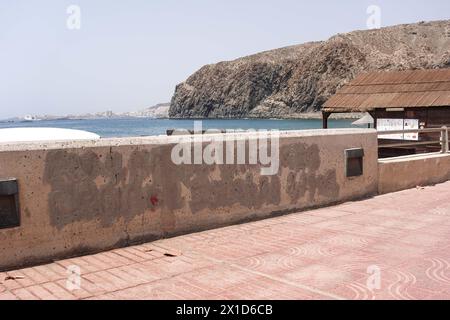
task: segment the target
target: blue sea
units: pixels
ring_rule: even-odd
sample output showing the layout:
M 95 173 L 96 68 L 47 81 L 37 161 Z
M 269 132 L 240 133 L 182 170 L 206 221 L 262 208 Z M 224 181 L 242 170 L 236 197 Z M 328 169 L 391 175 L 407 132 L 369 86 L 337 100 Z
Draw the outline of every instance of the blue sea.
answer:
M 149 118 L 129 118 L 127 119 L 100 119 L 78 120 L 47 120 L 28 122 L 0 122 L 0 128 L 25 127 L 46 127 L 75 129 L 89 131 L 97 134 L 104 138 L 109 137 L 149 136 L 166 134 L 166 129 L 194 129 L 194 120 L 151 119 Z M 322 128 L 322 121 L 318 119 L 280 120 L 256 119 L 222 120 L 208 119 L 206 120 L 201 120 L 203 129 L 256 129 L 301 130 Z M 354 120 L 329 120 L 329 128 L 349 128 Z

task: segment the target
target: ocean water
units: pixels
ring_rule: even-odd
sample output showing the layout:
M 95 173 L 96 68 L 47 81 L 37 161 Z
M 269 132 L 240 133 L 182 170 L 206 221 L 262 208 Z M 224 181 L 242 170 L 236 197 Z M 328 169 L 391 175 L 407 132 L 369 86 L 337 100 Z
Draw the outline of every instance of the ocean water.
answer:
M 104 137 L 152 136 L 155 135 L 165 135 L 167 129 L 194 129 L 194 120 L 151 119 L 149 118 L 133 118 L 129 119 L 101 119 L 79 120 L 48 120 L 28 122 L 0 122 L 0 128 L 25 127 L 45 127 L 74 129 L 90 131 Z M 207 120 L 201 120 L 203 129 L 256 129 L 301 130 L 322 128 L 322 121 L 318 119 L 278 120 L 255 119 L 223 120 L 209 119 Z M 354 120 L 329 120 L 329 128 L 349 128 Z

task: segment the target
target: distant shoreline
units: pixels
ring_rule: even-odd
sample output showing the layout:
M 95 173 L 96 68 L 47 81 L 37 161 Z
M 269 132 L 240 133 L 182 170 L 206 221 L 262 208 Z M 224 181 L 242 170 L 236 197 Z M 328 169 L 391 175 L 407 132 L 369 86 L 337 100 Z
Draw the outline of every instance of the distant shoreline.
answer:
M 280 120 L 278 121 L 287 120 L 321 120 L 322 116 L 321 113 L 306 113 L 304 114 L 298 114 L 291 116 L 275 118 L 256 117 L 240 118 L 226 118 L 192 117 L 188 118 L 178 117 L 131 117 L 133 116 L 116 117 L 60 117 L 39 119 L 31 121 L 27 121 L 22 119 L 1 119 L 0 122 L 3 123 L 31 123 L 45 121 L 72 121 L 95 120 L 131 120 L 138 119 L 161 120 L 231 120 L 229 121 L 238 120 Z M 330 119 L 341 120 L 348 120 L 357 119 L 361 118 L 364 114 L 335 114 L 330 116 Z
M 301 113 L 289 116 L 279 117 L 256 117 L 234 118 L 218 117 L 214 118 L 204 117 L 192 117 L 188 118 L 178 117 L 170 117 L 166 119 L 173 120 L 322 120 L 322 112 L 315 112 L 313 113 Z M 355 120 L 363 117 L 365 113 L 343 113 L 341 114 L 332 114 L 329 119 L 340 120 Z
M 162 118 L 142 117 L 125 117 L 103 118 L 64 118 L 46 119 L 42 119 L 30 121 L 19 119 L 4 119 L 0 120 L 1 123 L 32 123 L 46 121 L 78 121 L 101 120 L 134 120 L 138 119 L 159 120 L 228 120 L 232 121 L 241 120 L 245 120 L 249 121 L 254 120 L 276 120 L 280 121 L 287 120 L 321 120 L 323 115 L 319 114 L 320 115 L 307 115 L 299 117 L 268 118 L 206 118 L 174 118 L 170 118 L 166 117 Z M 358 119 L 362 117 L 362 115 L 358 115 L 360 116 L 346 114 L 341 116 L 339 115 L 331 116 L 330 119 L 339 120 L 354 120 Z

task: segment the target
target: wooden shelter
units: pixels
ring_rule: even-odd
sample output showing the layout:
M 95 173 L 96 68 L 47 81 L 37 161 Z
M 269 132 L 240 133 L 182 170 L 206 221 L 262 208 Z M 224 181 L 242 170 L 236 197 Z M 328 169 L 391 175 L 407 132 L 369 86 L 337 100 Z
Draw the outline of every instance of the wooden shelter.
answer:
M 377 126 L 377 119 L 418 119 L 420 127 L 427 128 L 446 126 L 450 126 L 450 69 L 434 69 L 430 70 L 419 70 L 376 72 L 360 74 L 352 81 L 337 91 L 325 104 L 323 108 L 323 127 L 327 129 L 327 120 L 331 113 L 368 112 L 374 119 L 374 125 Z
M 389 156 L 425 152 L 439 148 L 436 144 L 436 136 L 439 132 L 431 134 L 429 129 L 438 128 L 445 126 L 450 127 L 450 69 L 433 69 L 429 70 L 415 70 L 363 73 L 337 91 L 325 104 L 323 108 L 323 129 L 328 127 L 328 117 L 333 113 L 367 112 L 374 118 L 374 127 L 381 131 L 398 131 L 422 129 L 427 129 L 428 133 L 399 133 L 391 135 L 379 134 L 380 156 Z M 397 142 L 397 148 L 386 147 L 394 141 Z M 416 146 L 411 142 L 405 144 L 405 140 L 416 141 Z M 434 141 L 434 144 L 427 145 L 426 141 Z M 398 142 L 402 142 L 402 146 L 398 146 Z

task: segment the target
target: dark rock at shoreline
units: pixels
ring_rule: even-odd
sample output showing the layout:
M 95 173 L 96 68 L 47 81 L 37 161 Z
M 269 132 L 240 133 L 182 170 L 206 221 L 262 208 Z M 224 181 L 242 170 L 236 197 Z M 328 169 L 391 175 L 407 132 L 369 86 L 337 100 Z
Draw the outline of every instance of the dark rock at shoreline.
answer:
M 339 34 L 324 42 L 313 42 L 264 52 L 235 60 L 204 66 L 185 81 L 177 86 L 170 105 L 169 116 L 179 118 L 241 118 L 246 117 L 269 118 L 294 118 L 301 117 L 301 113 L 319 111 L 326 100 L 339 88 L 360 72 L 378 70 L 395 70 L 437 68 L 450 68 L 450 20 L 394 26 L 375 30 L 356 31 L 345 34 Z

